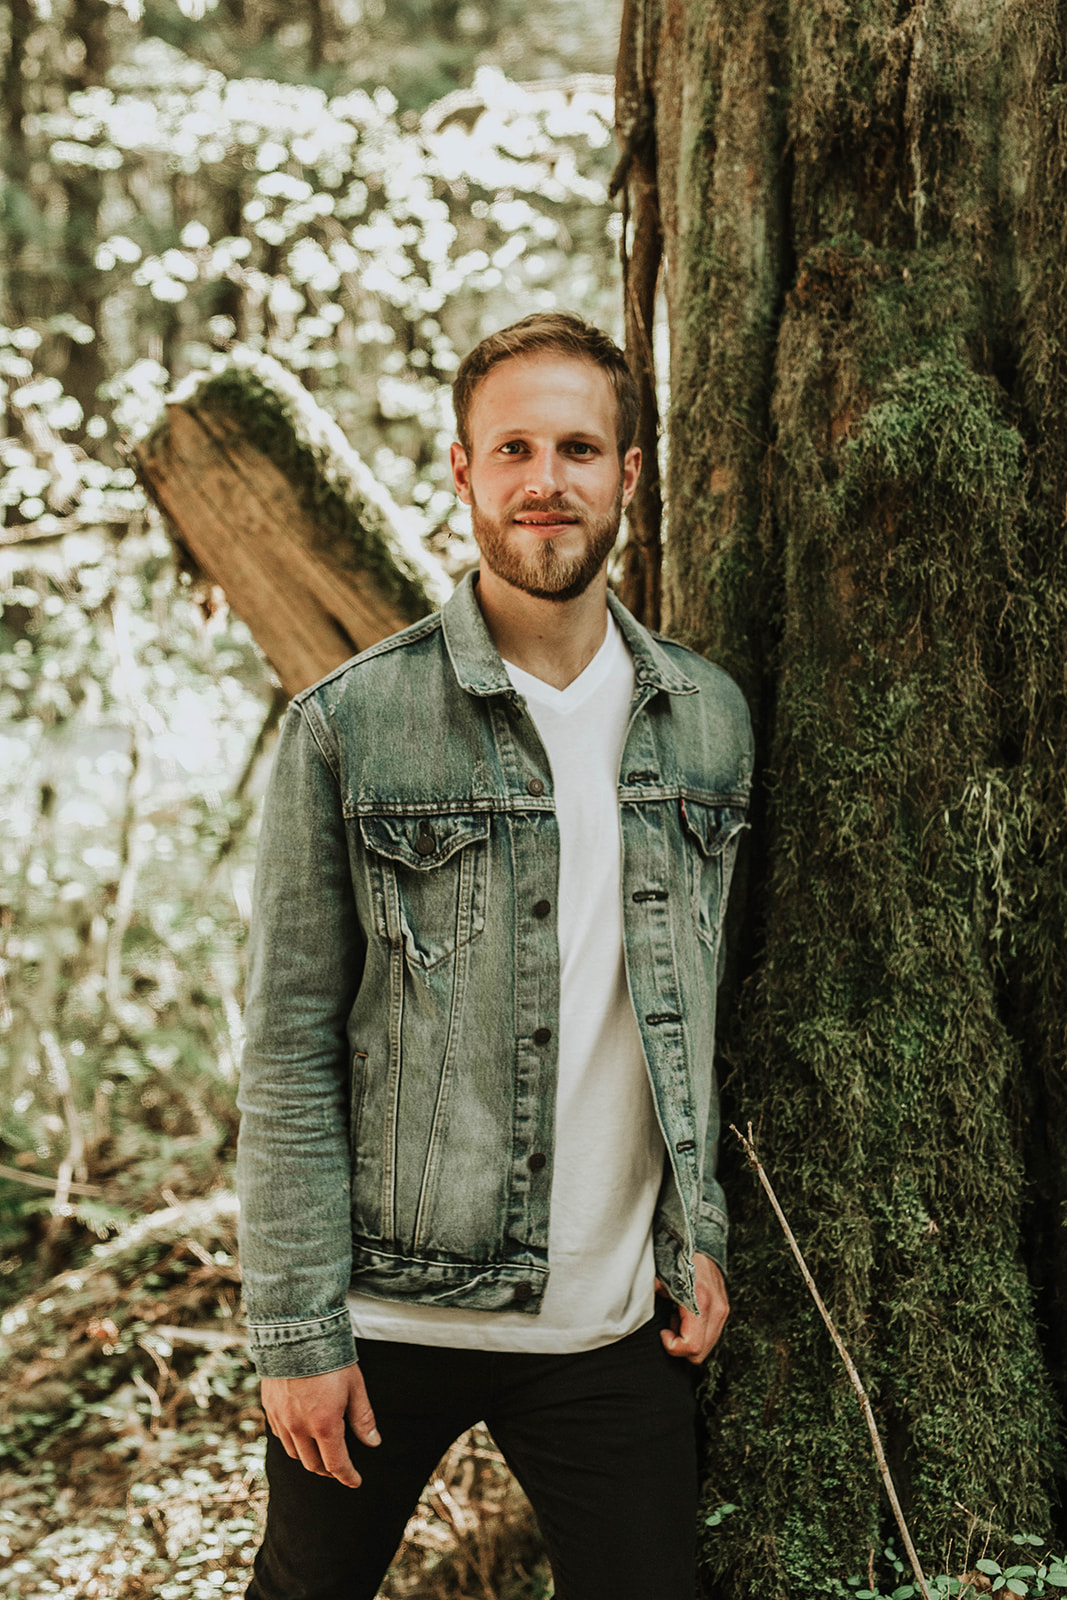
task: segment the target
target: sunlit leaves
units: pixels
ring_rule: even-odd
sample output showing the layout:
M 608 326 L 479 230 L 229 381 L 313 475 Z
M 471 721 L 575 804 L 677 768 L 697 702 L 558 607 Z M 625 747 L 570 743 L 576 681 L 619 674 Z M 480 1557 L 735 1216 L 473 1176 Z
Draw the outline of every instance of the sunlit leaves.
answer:
M 249 79 L 230 80 L 178 57 L 155 39 L 137 47 L 121 88 L 86 90 L 39 120 L 53 160 L 116 167 L 133 177 L 140 166 L 156 181 L 168 171 L 192 174 L 220 194 L 238 185 L 249 238 L 215 237 L 205 220 L 177 226 L 172 247 L 148 251 L 136 225 L 103 240 L 95 257 L 101 272 L 132 270 L 132 282 L 164 306 L 181 304 L 198 284 L 234 281 L 251 300 L 278 311 L 284 298 L 256 284 L 257 259 L 271 260 L 270 275 L 329 297 L 342 291 L 361 318 L 377 303 L 398 324 L 500 292 L 543 304 L 547 247 L 562 265 L 563 214 L 568 206 L 598 207 L 607 221 L 606 167 L 595 171 L 593 153 L 609 144 L 612 110 L 606 91 L 523 90 L 489 69 L 478 72 L 472 100 L 459 117 L 434 107 L 417 129 L 402 128 L 388 90 L 328 98 L 319 88 Z M 323 333 L 309 322 L 300 333 L 283 328 L 286 359 L 300 368 Z M 432 366 L 445 347 L 444 379 L 455 366 L 440 337 L 427 352 Z M 271 327 L 263 326 L 263 348 L 274 350 Z

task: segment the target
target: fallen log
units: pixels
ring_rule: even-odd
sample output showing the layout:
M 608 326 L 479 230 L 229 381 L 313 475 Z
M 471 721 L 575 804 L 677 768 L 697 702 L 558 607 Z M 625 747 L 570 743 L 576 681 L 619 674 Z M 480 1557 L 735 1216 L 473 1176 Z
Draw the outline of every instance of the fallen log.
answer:
M 241 350 L 219 368 L 186 384 L 171 396 L 160 422 L 131 452 L 142 483 L 169 523 L 174 539 L 192 565 L 220 587 L 236 614 L 244 620 L 290 696 L 319 679 L 352 655 L 427 614 L 447 597 L 451 582 L 337 426 L 292 375 L 272 359 Z

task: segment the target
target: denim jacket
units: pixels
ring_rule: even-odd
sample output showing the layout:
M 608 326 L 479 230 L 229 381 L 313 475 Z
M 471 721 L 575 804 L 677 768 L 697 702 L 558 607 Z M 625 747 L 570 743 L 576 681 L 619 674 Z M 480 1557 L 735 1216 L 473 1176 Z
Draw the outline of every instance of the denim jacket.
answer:
M 238 1169 L 241 1256 L 253 1354 L 262 1376 L 306 1376 L 338 1368 L 357 1358 L 345 1301 L 350 1285 L 383 1299 L 537 1314 L 547 1283 L 560 974 L 555 916 L 559 855 L 552 772 L 533 723 L 490 638 L 469 576 L 438 613 L 367 650 L 294 699 L 287 713 L 263 816 L 251 933 Z M 693 1252 L 704 1252 L 725 1267 L 727 1215 L 715 1175 L 719 1124 L 713 1048 L 724 911 L 750 784 L 753 754 L 747 709 L 733 681 L 694 653 L 647 631 L 610 595 L 611 608 L 635 662 L 635 691 L 619 776 L 625 965 L 666 1153 L 653 1230 L 657 1272 L 674 1299 L 693 1307 Z

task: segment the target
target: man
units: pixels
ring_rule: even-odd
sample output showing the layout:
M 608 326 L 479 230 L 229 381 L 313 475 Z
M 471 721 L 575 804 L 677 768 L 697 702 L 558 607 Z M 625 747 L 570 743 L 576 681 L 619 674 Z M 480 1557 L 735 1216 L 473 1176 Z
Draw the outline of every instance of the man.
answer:
M 251 947 L 239 1165 L 245 1291 L 268 1431 L 268 1524 L 248 1595 L 254 1600 L 372 1600 L 431 1468 L 459 1433 L 483 1418 L 533 1503 L 550 1554 L 559 1600 L 685 1600 L 693 1594 L 696 1494 L 693 1379 L 729 1314 L 724 1279 L 726 1220 L 715 1168 L 719 1116 L 711 1056 L 723 916 L 752 767 L 748 714 L 733 682 L 694 654 L 646 632 L 607 591 L 606 561 L 640 472 L 635 384 L 609 337 L 566 314 L 532 316 L 479 344 L 456 374 L 453 479 L 471 513 L 482 562 L 439 613 L 371 648 L 292 702 L 264 812 Z

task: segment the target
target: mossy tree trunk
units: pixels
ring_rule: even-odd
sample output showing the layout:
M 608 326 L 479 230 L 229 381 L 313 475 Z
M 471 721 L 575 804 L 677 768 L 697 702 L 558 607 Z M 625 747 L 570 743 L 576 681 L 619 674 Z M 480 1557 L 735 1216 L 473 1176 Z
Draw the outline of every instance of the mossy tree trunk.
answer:
M 993 1521 L 993 1541 L 1020 1530 L 1064 1540 L 1063 1413 L 1067 1327 L 1067 582 L 1064 557 L 1067 492 L 1067 8 L 1061 0 L 761 1 L 634 0 L 641 49 L 623 50 L 619 126 L 633 144 L 631 210 L 654 205 L 663 230 L 672 356 L 663 624 L 738 675 L 755 713 L 763 761 L 744 915 L 734 933 L 735 1015 L 723 1044 L 726 1118 L 755 1124 L 759 1146 L 822 1289 L 868 1383 L 918 1545 L 931 1570 L 961 1570 L 971 1515 Z M 726 1172 L 734 1207 L 734 1323 L 707 1389 L 708 1498 L 741 1507 L 708 1536 L 708 1590 L 737 1600 L 835 1593 L 830 1579 L 879 1570 L 889 1522 L 857 1405 L 752 1178 L 729 1147 Z

